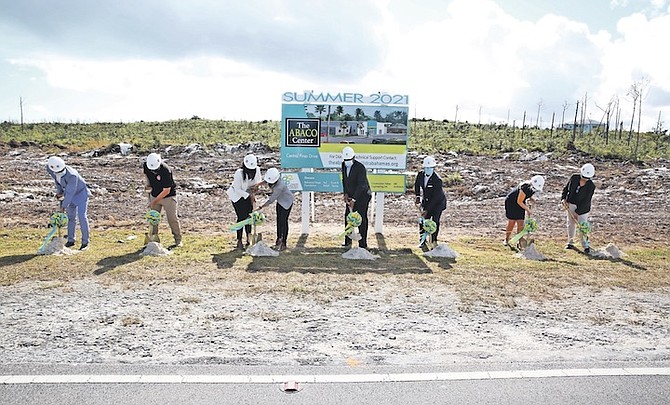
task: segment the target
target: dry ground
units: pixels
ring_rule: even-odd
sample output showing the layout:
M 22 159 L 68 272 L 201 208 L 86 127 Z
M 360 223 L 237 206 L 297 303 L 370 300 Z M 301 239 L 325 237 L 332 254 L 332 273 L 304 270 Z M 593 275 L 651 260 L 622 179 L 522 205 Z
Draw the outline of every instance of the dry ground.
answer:
M 37 149 L 0 149 L 0 199 L 3 207 L 2 238 L 5 249 L 0 255 L 0 357 L 4 363 L 122 362 L 349 365 L 370 364 L 439 364 L 462 362 L 621 360 L 670 361 L 670 268 L 667 264 L 670 174 L 664 161 L 642 167 L 622 162 L 596 161 L 597 187 L 592 215 L 595 247 L 613 242 L 631 256 L 621 261 L 591 260 L 574 252 L 562 251 L 565 218 L 558 207 L 562 185 L 587 160 L 579 157 L 537 160 L 538 155 L 523 153 L 503 157 L 439 156 L 438 173 L 446 177 L 458 171 L 464 182 L 446 188 L 449 202 L 440 239 L 462 254 L 457 261 L 427 260 L 417 250 L 416 218 L 412 195 L 386 197 L 383 237 L 370 237 L 369 245 L 382 257 L 376 262 L 352 263 L 343 259 L 332 235 L 339 230 L 343 212 L 337 195 L 316 195 L 315 218 L 309 238 L 299 238 L 299 198 L 292 214 L 290 251 L 276 259 L 251 258 L 233 250 L 233 238 L 226 228 L 235 218 L 224 192 L 244 153 L 250 150 L 258 154 L 263 168 L 278 166 L 278 154 L 257 145 L 246 147 L 174 147 L 162 154 L 173 167 L 179 187 L 181 218 L 188 246 L 167 258 L 138 258 L 139 240 L 126 241 L 125 236 L 145 232 L 140 155 L 67 156 L 67 163 L 80 170 L 94 191 L 89 210 L 94 233 L 93 250 L 70 258 L 33 256 L 46 232 L 45 223 L 55 206 L 51 181 L 43 168 L 48 154 Z M 539 172 L 548 178 L 537 208 L 538 248 L 552 259 L 542 263 L 522 261 L 500 246 L 504 224 L 503 197 L 514 184 Z M 272 210 L 267 211 L 266 239 L 274 239 Z M 422 156 L 410 154 L 411 169 L 416 170 Z M 166 223 L 162 223 L 163 235 L 169 240 Z

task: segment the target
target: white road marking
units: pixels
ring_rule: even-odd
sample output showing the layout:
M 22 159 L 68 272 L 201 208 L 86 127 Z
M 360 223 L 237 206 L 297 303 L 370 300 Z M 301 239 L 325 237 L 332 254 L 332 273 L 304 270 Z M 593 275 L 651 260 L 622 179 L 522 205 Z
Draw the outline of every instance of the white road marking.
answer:
M 354 374 L 294 375 L 191 375 L 185 374 L 151 375 L 129 375 L 119 374 L 97 375 L 65 374 L 43 375 L 0 375 L 0 384 L 80 384 L 84 383 L 97 384 L 240 384 L 271 384 L 292 381 L 303 383 L 366 383 L 477 380 L 518 379 L 531 379 L 565 377 L 611 376 L 670 376 L 670 368 L 596 368 L 592 369 L 552 369 L 497 371 L 449 372 L 440 373 Z

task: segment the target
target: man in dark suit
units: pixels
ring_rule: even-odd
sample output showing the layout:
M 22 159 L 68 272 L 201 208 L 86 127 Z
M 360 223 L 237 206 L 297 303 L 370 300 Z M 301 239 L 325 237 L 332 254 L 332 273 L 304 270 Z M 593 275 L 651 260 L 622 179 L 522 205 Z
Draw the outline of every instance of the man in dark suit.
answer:
M 443 188 L 443 181 L 434 170 L 436 163 L 435 159 L 431 156 L 425 156 L 423 163 L 424 170 L 418 173 L 415 184 L 416 205 L 421 204 L 422 212 L 422 217 L 426 219 L 432 219 L 437 225 L 436 231 L 431 236 L 431 241 L 436 244 L 439 231 L 441 213 L 446 209 L 446 197 Z M 418 232 L 422 233 L 422 226 L 420 223 Z M 425 247 L 422 243 L 422 248 Z
M 343 162 L 341 166 L 342 174 L 342 181 L 344 196 L 344 200 L 346 204 L 345 217 L 345 227 L 346 225 L 346 217 L 351 212 L 357 212 L 361 215 L 362 221 L 360 226 L 358 227 L 361 238 L 359 241 L 359 247 L 367 249 L 368 211 L 368 207 L 371 197 L 371 193 L 369 183 L 367 177 L 367 171 L 364 165 L 358 161 L 354 159 L 355 154 L 352 148 L 348 146 L 342 150 Z M 352 243 L 352 239 L 347 236 L 344 243 L 344 247 L 350 247 Z

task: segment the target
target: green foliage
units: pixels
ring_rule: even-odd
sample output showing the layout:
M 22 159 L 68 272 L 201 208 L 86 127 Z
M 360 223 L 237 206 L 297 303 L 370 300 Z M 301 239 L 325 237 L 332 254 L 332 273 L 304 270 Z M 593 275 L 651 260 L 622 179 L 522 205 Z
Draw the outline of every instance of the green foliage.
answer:
M 443 182 L 445 186 L 447 186 L 458 185 L 464 182 L 464 180 L 460 173 L 461 172 L 452 172 L 443 177 Z
M 601 129 L 588 133 L 576 133 L 574 144 L 571 144 L 572 130 L 525 128 L 494 124 L 481 125 L 464 122 L 414 120 L 410 123 L 409 148 L 426 153 L 436 153 L 452 151 L 467 154 L 492 155 L 524 149 L 530 151 L 551 152 L 558 155 L 566 153 L 572 148 L 596 157 L 632 160 L 646 160 L 670 157 L 670 138 L 651 133 L 641 133 L 637 156 L 635 150 L 637 135 L 623 132 L 610 131 L 608 135 Z M 42 123 L 21 125 L 4 121 L 0 126 L 0 142 L 33 144 L 45 148 L 55 148 L 79 151 L 105 147 L 122 142 L 132 143 L 137 151 L 147 151 L 169 145 L 186 145 L 192 143 L 211 145 L 219 143 L 236 144 L 257 141 L 275 148 L 279 147 L 280 125 L 279 121 L 264 121 L 260 122 L 207 120 L 194 118 L 162 122 L 109 123 Z
M 19 125 L 5 122 L 0 127 L 0 142 L 21 142 L 32 143 L 45 148 L 53 147 L 78 151 L 92 149 L 125 142 L 133 144 L 138 151 L 145 151 L 168 145 L 186 145 L 192 143 L 207 145 L 222 143 L 236 144 L 257 141 L 272 147 L 279 147 L 279 122 L 217 121 L 192 118 L 188 119 L 162 122 L 106 123 L 81 124 L 77 123 L 44 123 Z
M 528 128 L 519 128 L 506 125 L 490 124 L 483 125 L 442 121 L 413 120 L 410 124 L 409 148 L 413 150 L 419 150 L 426 153 L 442 153 L 450 151 L 467 154 L 492 155 L 524 149 L 529 151 L 550 152 L 558 155 L 568 152 L 572 134 L 571 130 Z M 670 143 L 667 138 L 651 133 L 641 133 L 637 156 L 635 156 L 635 133 L 629 144 L 627 133 L 620 134 L 611 131 L 607 135 L 603 129 L 595 132 L 581 134 L 577 132 L 575 137 L 574 148 L 586 154 L 607 158 L 646 160 L 670 157 Z

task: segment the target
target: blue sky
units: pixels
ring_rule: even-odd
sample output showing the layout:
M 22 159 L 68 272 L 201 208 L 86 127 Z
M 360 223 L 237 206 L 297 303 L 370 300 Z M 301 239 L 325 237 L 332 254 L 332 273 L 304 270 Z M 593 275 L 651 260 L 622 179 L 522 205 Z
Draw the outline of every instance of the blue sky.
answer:
M 23 99 L 26 122 L 58 121 L 71 122 L 162 120 L 197 117 L 213 119 L 280 119 L 283 91 L 379 92 L 410 95 L 410 116 L 454 120 L 458 105 L 458 120 L 494 122 L 520 121 L 525 110 L 529 121 L 548 125 L 554 112 L 557 120 L 574 115 L 575 101 L 587 97 L 587 116 L 600 121 L 607 104 L 618 100 L 624 122 L 630 120 L 632 100 L 626 95 L 632 83 L 644 83 L 643 127 L 652 128 L 660 115 L 670 128 L 670 58 L 665 44 L 670 37 L 669 0 L 591 0 L 587 1 L 509 0 L 363 0 L 321 1 L 271 0 L 219 1 L 136 0 L 106 1 L 72 0 L 0 0 L 0 121 L 20 119 L 19 99 Z

